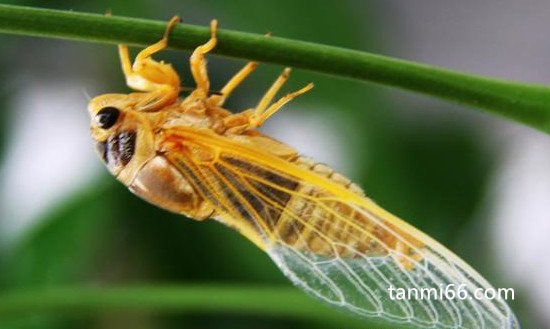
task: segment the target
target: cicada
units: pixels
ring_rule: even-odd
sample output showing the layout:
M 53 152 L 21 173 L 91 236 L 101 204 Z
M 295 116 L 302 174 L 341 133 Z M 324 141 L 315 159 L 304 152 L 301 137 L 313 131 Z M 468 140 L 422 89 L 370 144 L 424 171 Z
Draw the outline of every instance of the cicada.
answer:
M 211 92 L 205 57 L 217 44 L 217 21 L 212 20 L 210 40 L 195 49 L 190 58 L 190 67 L 196 86 L 188 96 L 180 100 L 180 77 L 169 63 L 155 61 L 151 56 L 167 47 L 170 32 L 180 21 L 176 16 L 169 23 L 161 40 L 142 50 L 132 63 L 127 46 L 118 45 L 121 65 L 128 86 L 136 91 L 129 94 L 105 94 L 91 99 L 88 108 L 91 119 L 91 130 L 99 155 L 111 173 L 138 196 L 159 207 L 200 221 L 212 218 L 237 230 L 269 255 L 282 271 L 295 285 L 331 304 L 366 317 L 378 317 L 395 322 L 433 328 L 519 328 L 518 322 L 508 305 L 500 299 L 477 299 L 471 297 L 476 289 L 490 289 L 491 285 L 471 267 L 439 243 L 382 208 L 365 196 L 361 188 L 329 167 L 301 155 L 292 147 L 263 134 L 256 129 L 288 102 L 312 88 L 312 83 L 275 101 L 275 95 L 288 78 L 290 69 L 286 68 L 263 96 L 255 108 L 233 113 L 223 108 L 224 103 L 234 90 L 257 66 L 257 62 L 249 62 L 216 93 Z M 471 298 L 432 298 L 391 299 L 388 293 L 389 286 L 423 289 L 438 289 L 450 285 L 463 286 Z

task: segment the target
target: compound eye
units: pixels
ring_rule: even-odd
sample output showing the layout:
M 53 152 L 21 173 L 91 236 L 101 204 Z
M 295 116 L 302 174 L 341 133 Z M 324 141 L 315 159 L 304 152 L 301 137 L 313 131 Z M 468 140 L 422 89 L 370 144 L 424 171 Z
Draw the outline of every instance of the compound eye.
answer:
M 120 113 L 120 112 L 117 108 L 113 107 L 104 107 L 97 113 L 96 118 L 99 127 L 104 129 L 108 129 L 112 127 L 117 121 L 119 117 Z

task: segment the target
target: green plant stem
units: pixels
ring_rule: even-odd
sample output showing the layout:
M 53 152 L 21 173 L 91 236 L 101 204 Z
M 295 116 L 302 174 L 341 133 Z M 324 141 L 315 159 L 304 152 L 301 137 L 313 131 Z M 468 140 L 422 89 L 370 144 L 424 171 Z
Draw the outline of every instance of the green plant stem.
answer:
M 429 95 L 496 113 L 550 133 L 550 89 L 542 85 L 526 84 L 488 78 L 358 51 L 287 39 L 233 31 L 219 30 L 219 44 L 213 52 L 222 55 L 279 64 L 379 83 Z M 158 40 L 164 30 L 166 22 L 93 14 L 5 5 L 0 5 L 0 32 L 106 43 L 123 43 L 139 46 L 148 45 Z M 209 28 L 183 24 L 175 28 L 170 38 L 170 47 L 176 49 L 192 49 L 207 40 L 209 36 Z
M 292 313 L 300 316 L 314 311 L 315 309 L 305 296 L 294 289 L 268 288 L 264 287 L 254 288 L 249 287 L 215 286 L 207 285 L 203 286 L 181 286 L 167 287 L 149 286 L 106 288 L 82 287 L 69 287 L 2 294 L 0 301 L 0 315 L 4 316 L 21 312 L 38 311 L 51 311 L 73 309 L 103 309 L 108 310 L 123 308 L 129 310 L 169 311 L 174 310 L 215 312 L 224 311 L 260 312 L 265 314 Z M 289 307 L 272 308 L 276 301 L 280 301 L 288 306 L 283 300 L 295 299 L 307 306 L 299 310 Z M 274 302 L 266 303 L 261 302 L 266 298 Z
M 96 288 L 90 287 L 67 287 L 7 293 L 0 294 L 0 318 L 11 316 L 20 316 L 27 313 L 44 312 L 71 313 L 75 311 L 94 313 L 100 311 L 132 311 L 165 312 L 212 313 L 221 314 L 225 313 L 289 318 L 304 319 L 312 321 L 327 321 L 342 325 L 343 323 L 354 324 L 362 323 L 357 320 L 333 311 L 296 289 L 288 287 L 261 286 L 257 287 L 245 286 L 236 286 L 198 285 L 196 286 L 148 286 L 126 287 Z

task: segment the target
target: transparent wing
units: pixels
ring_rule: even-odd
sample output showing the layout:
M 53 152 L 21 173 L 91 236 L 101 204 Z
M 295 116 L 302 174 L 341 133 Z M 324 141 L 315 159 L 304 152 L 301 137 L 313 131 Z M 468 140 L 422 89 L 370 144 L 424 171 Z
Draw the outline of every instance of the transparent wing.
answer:
M 225 223 L 236 228 L 254 241 L 268 253 L 282 271 L 297 286 L 331 304 L 368 317 L 381 317 L 394 322 L 414 324 L 419 327 L 488 329 L 493 328 L 519 328 L 516 318 L 505 302 L 500 299 L 489 300 L 483 296 L 483 291 L 493 288 L 477 272 L 440 244 L 384 210 L 345 184 L 339 184 L 296 162 L 292 163 L 227 141 L 199 139 L 194 138 L 197 147 L 206 147 L 217 154 L 215 160 L 207 162 L 194 161 L 192 154 L 168 154 L 170 159 L 205 198 L 217 206 L 220 212 L 219 219 Z M 397 288 L 403 288 L 405 292 L 399 296 Z M 390 286 L 395 289 L 390 296 Z

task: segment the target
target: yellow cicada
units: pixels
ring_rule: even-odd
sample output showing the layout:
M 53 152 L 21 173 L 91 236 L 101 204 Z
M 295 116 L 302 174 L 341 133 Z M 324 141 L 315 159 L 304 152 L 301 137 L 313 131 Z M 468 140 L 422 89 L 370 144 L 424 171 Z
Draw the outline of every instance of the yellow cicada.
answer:
M 127 85 L 138 92 L 127 94 L 104 94 L 91 100 L 88 107 L 91 118 L 91 130 L 99 154 L 111 173 L 138 196 L 162 208 L 198 220 L 213 218 L 237 230 L 266 252 L 293 283 L 308 292 L 329 303 L 367 317 L 379 317 L 395 322 L 433 328 L 519 328 L 518 322 L 505 301 L 473 298 L 476 289 L 492 289 L 491 285 L 472 268 L 436 241 L 383 209 L 364 195 L 360 188 L 342 175 L 297 153 L 293 148 L 260 133 L 257 128 L 289 101 L 312 88 L 312 83 L 273 102 L 277 92 L 287 79 L 291 69 L 286 68 L 261 99 L 256 108 L 233 114 L 222 107 L 231 92 L 256 68 L 257 63 L 250 62 L 229 80 L 219 93 L 211 94 L 205 55 L 215 47 L 217 22 L 212 20 L 210 40 L 195 49 L 190 58 L 191 72 L 197 86 L 186 98 L 180 99 L 180 79 L 170 64 L 155 61 L 150 56 L 166 48 L 170 32 L 180 20 L 175 16 L 169 23 L 161 40 L 141 51 L 132 64 L 126 45 L 119 45 L 119 53 Z M 450 286 L 461 287 L 471 298 L 440 298 L 434 295 L 430 298 L 392 299 L 388 292 L 390 286 L 423 289 L 438 289 Z

